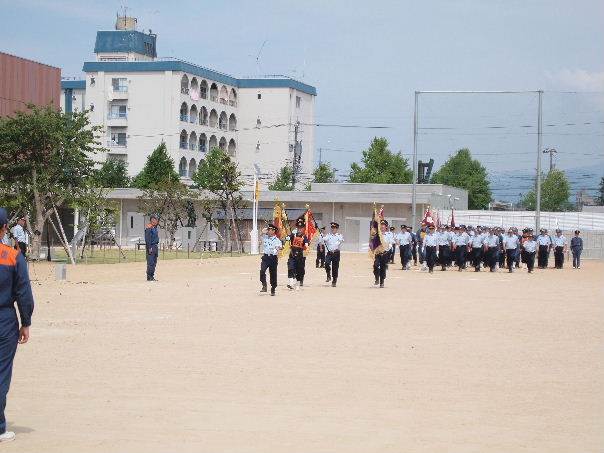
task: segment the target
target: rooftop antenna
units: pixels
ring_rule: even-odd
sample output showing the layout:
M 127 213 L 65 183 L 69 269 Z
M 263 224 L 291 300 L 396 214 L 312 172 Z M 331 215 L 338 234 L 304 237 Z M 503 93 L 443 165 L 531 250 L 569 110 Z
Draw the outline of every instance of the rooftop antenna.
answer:
M 257 75 L 259 76 L 261 75 L 260 68 L 260 59 L 262 51 L 265 46 L 265 45 L 267 42 L 267 40 L 265 39 L 262 44 L 256 57 Z

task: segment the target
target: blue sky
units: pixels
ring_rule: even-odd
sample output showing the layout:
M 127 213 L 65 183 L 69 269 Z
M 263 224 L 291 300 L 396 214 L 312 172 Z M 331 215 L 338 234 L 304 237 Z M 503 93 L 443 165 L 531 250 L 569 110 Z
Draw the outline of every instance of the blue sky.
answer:
M 139 27 L 157 32 L 159 56 L 173 56 L 238 76 L 258 74 L 255 58 L 262 43 L 267 40 L 260 59 L 261 74 L 284 74 L 300 78 L 318 87 L 316 118 L 319 123 L 389 127 L 383 130 L 318 127 L 316 147 L 322 149 L 322 159 L 332 162 L 344 175 L 375 134 L 387 136 L 393 150 L 409 154 L 412 149 L 413 94 L 415 90 L 545 90 L 544 105 L 544 146 L 558 148 L 557 167 L 580 173 L 573 185 L 591 188 L 604 169 L 604 2 L 600 0 L 455 0 L 389 1 L 372 2 L 351 0 L 259 1 L 105 1 L 101 2 L 62 0 L 0 1 L 4 25 L 0 30 L 0 50 L 62 67 L 63 76 L 81 76 L 82 61 L 91 60 L 96 30 L 112 28 L 117 10 L 126 5 L 130 14 L 139 17 Z M 508 192 L 523 191 L 526 183 L 511 188 L 502 186 L 500 174 L 534 171 L 536 139 L 533 129 L 521 127 L 536 124 L 536 96 L 450 95 L 425 95 L 420 100 L 420 124 L 421 130 L 418 153 L 424 158 L 433 157 L 438 167 L 454 149 L 467 145 L 485 164 L 493 176 L 493 186 L 505 199 Z

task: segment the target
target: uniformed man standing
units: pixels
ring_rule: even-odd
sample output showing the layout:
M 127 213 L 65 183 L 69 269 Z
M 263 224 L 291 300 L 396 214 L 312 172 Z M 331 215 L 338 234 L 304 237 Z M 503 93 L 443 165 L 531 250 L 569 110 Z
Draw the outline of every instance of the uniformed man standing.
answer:
M 571 245 L 570 245 L 573 257 L 573 268 L 580 269 L 580 259 L 583 248 L 583 241 L 580 235 L 579 229 L 574 231 L 575 236 L 571 240 Z
M 547 233 L 547 229 L 541 229 L 536 241 L 538 245 L 538 266 L 540 269 L 544 269 L 548 267 L 548 261 L 550 249 L 552 244 L 551 237 Z
M 480 272 L 480 268 L 482 259 L 483 251 L 482 253 L 484 236 L 480 227 L 481 226 L 477 226 L 474 234 L 471 238 L 472 262 L 476 272 Z
M 516 254 L 517 250 L 519 247 L 519 243 L 517 235 L 514 232 L 512 228 L 509 228 L 507 235 L 503 239 L 503 246 L 505 250 L 505 256 L 509 274 L 512 273 L 515 262 Z
M 375 253 L 374 260 L 373 271 L 375 279 L 375 285 L 379 284 L 380 288 L 384 288 L 384 283 L 386 276 L 387 267 L 390 259 L 390 252 L 395 242 L 393 234 L 388 230 L 388 222 L 385 220 L 381 220 L 380 227 L 382 234 L 384 251 L 381 253 Z
M 437 256 L 437 250 L 439 238 L 437 234 L 434 232 L 435 228 L 434 225 L 430 225 L 428 232 L 424 238 L 422 246 L 429 273 L 433 273 L 433 269 L 436 262 Z
M 336 222 L 331 222 L 330 225 L 331 232 L 324 237 L 326 253 L 325 269 L 327 274 L 326 283 L 331 281 L 332 287 L 336 287 L 339 274 L 340 250 L 341 245 L 344 241 L 343 236 L 338 231 L 340 225 Z
M 34 302 L 26 263 L 24 255 L 12 248 L 5 245 L 0 241 L 0 442 L 14 441 L 15 433 L 6 430 L 7 425 L 4 412 L 12 375 L 13 360 L 17 349 L 17 344 L 25 344 L 29 338 L 29 329 L 34 307 Z M 0 208 L 0 240 L 5 236 L 8 230 L 6 209 Z M 20 329 L 14 303 L 16 302 L 21 324 Z
M 399 247 L 402 269 L 407 271 L 409 268 L 409 262 L 411 258 L 411 253 L 410 246 L 411 248 L 412 239 L 411 235 L 407 229 L 406 225 L 401 225 L 401 231 L 395 236 L 395 240 Z
M 317 252 L 316 261 L 316 268 L 325 268 L 325 260 L 326 256 L 325 247 L 324 235 L 325 227 L 321 227 L 319 230 L 319 237 L 317 243 L 316 254 Z
M 308 247 L 309 243 L 308 237 L 305 234 L 305 221 L 303 217 L 299 217 L 296 222 L 296 230 L 289 235 L 290 247 L 290 254 L 288 260 L 288 275 L 289 281 L 287 287 L 292 290 L 297 289 L 296 284 L 301 288 L 303 285 L 305 274 L 305 262 L 306 258 L 304 254 Z
M 483 242 L 487 265 L 489 266 L 491 272 L 495 272 L 496 268 L 498 255 L 497 254 L 499 246 L 499 240 L 498 236 L 494 234 L 493 228 L 488 228 L 488 233 Z
M 533 271 L 537 247 L 537 243 L 534 239 L 533 235 L 532 230 L 527 230 L 526 237 L 522 244 L 522 250 L 524 262 L 527 264 L 528 273 L 532 273 Z
M 444 226 L 440 226 L 436 235 L 437 239 L 438 251 L 439 264 L 441 265 L 441 270 L 446 272 L 449 258 L 450 250 L 450 240 L 448 232 L 446 232 Z
M 278 253 L 282 249 L 283 245 L 280 239 L 276 235 L 277 227 L 270 223 L 263 231 L 263 236 L 262 245 L 263 255 L 261 259 L 260 277 L 260 281 L 262 285 L 261 292 L 267 292 L 266 272 L 268 268 L 271 287 L 271 296 L 275 296 L 275 291 L 277 284 Z
M 159 236 L 158 231 L 158 217 L 155 215 L 151 215 L 150 222 L 145 229 L 145 241 L 147 264 L 147 281 L 156 281 L 154 275 L 158 257 Z
M 456 262 L 459 272 L 466 268 L 466 257 L 470 240 L 470 236 L 468 234 L 464 225 L 459 226 L 459 233 L 455 239 L 456 253 Z
M 29 241 L 29 234 L 26 229 L 26 221 L 25 217 L 20 217 L 17 221 L 17 223 L 13 229 L 13 236 L 15 240 L 16 244 L 16 248 L 27 258 L 27 248 Z
M 558 269 L 562 269 L 564 262 L 564 255 L 566 252 L 567 245 L 567 241 L 565 237 L 560 229 L 556 229 L 556 235 L 552 239 L 552 243 L 554 248 L 555 268 Z

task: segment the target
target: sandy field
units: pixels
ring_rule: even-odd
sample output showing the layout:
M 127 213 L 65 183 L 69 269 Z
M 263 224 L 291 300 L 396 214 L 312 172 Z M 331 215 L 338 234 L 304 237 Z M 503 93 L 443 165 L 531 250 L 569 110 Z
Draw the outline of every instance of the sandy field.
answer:
M 391 267 L 385 289 L 375 288 L 367 255 L 343 254 L 339 288 L 327 287 L 323 271 L 309 266 L 305 288 L 291 293 L 285 287 L 285 261 L 280 264 L 280 285 L 276 297 L 258 293 L 259 257 L 247 257 L 159 262 L 156 283 L 145 282 L 144 263 L 69 267 L 67 282 L 54 282 L 54 270 L 43 262 L 32 268 L 36 303 L 30 343 L 19 347 L 7 409 L 9 428 L 18 434 L 15 442 L 0 446 L 2 452 L 237 452 L 303 452 L 483 452 L 604 452 L 604 262 L 584 262 L 584 268 L 496 274 L 452 271 L 430 274 Z

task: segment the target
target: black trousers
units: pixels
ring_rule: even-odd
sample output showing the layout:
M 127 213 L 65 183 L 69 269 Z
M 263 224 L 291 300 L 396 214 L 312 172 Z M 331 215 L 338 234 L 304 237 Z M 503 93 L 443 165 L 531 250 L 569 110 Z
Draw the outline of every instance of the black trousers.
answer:
M 288 278 L 295 278 L 299 282 L 303 283 L 304 278 L 305 274 L 305 263 L 306 257 L 301 252 L 290 255 L 288 262 Z
M 325 268 L 326 272 L 328 278 L 332 278 L 332 282 L 336 283 L 339 275 L 340 253 L 339 249 L 331 252 L 327 252 L 325 264 Z
M 23 242 L 18 242 L 17 244 L 18 246 L 18 251 L 19 249 L 21 253 L 26 259 L 27 245 L 27 244 Z
M 326 255 L 324 246 L 322 246 L 318 245 L 317 248 L 316 267 L 324 267 Z
M 564 248 L 560 246 L 556 246 L 554 250 L 555 267 L 559 269 L 563 269 L 564 259 L 564 254 L 563 252 Z
M 507 267 L 510 271 L 513 267 L 516 259 L 516 249 L 506 249 L 506 253 L 505 255 L 507 263 Z
M 466 257 L 467 249 L 465 245 L 461 245 L 456 248 L 456 262 L 457 266 L 461 269 L 465 268 L 466 262 Z
M 437 247 L 435 246 L 427 246 L 425 249 L 425 257 L 427 265 L 430 271 L 432 271 L 436 262 L 437 258 Z
M 152 246 L 147 246 L 146 249 L 147 270 L 146 271 L 147 280 L 151 280 L 155 278 L 154 277 L 156 267 L 158 259 L 158 249 L 157 245 Z
M 379 254 L 375 255 L 374 260 L 373 271 L 375 279 L 381 284 L 385 281 L 388 264 L 390 257 L 390 251 Z
M 527 266 L 529 272 L 532 272 L 534 267 L 535 259 L 536 252 L 524 252 L 524 259 Z
M 442 267 L 443 269 L 448 265 L 449 261 L 449 255 L 450 247 L 446 245 L 442 245 L 438 247 L 439 251 L 439 263 Z
M 396 247 L 397 246 L 393 245 L 390 250 L 389 257 L 389 262 L 393 264 L 394 264 L 394 262 L 396 251 Z
M 545 245 L 539 245 L 538 254 L 538 266 L 541 268 L 545 268 L 548 266 L 549 250 L 549 246 Z
M 482 260 L 483 252 L 482 248 L 474 247 L 472 249 L 472 264 L 475 268 L 477 270 L 481 269 L 480 268 L 480 264 Z
M 409 262 L 411 257 L 410 244 L 407 244 L 399 246 L 400 252 L 401 263 L 403 268 L 406 268 Z
M 489 247 L 487 250 L 485 255 L 487 264 L 492 272 L 495 270 L 498 258 L 498 247 Z
M 504 268 L 507 255 L 507 253 L 505 249 L 499 249 L 498 254 L 499 266 L 500 268 Z
M 411 250 L 414 263 L 414 265 L 417 265 L 418 259 L 417 248 L 417 244 L 413 243 L 412 245 L 411 243 Z
M 277 284 L 277 279 L 278 257 L 275 255 L 270 255 L 264 254 L 261 259 L 260 276 L 260 280 L 263 286 L 263 287 L 267 286 L 266 275 L 267 268 L 269 272 L 270 284 L 272 289 L 276 288 Z

